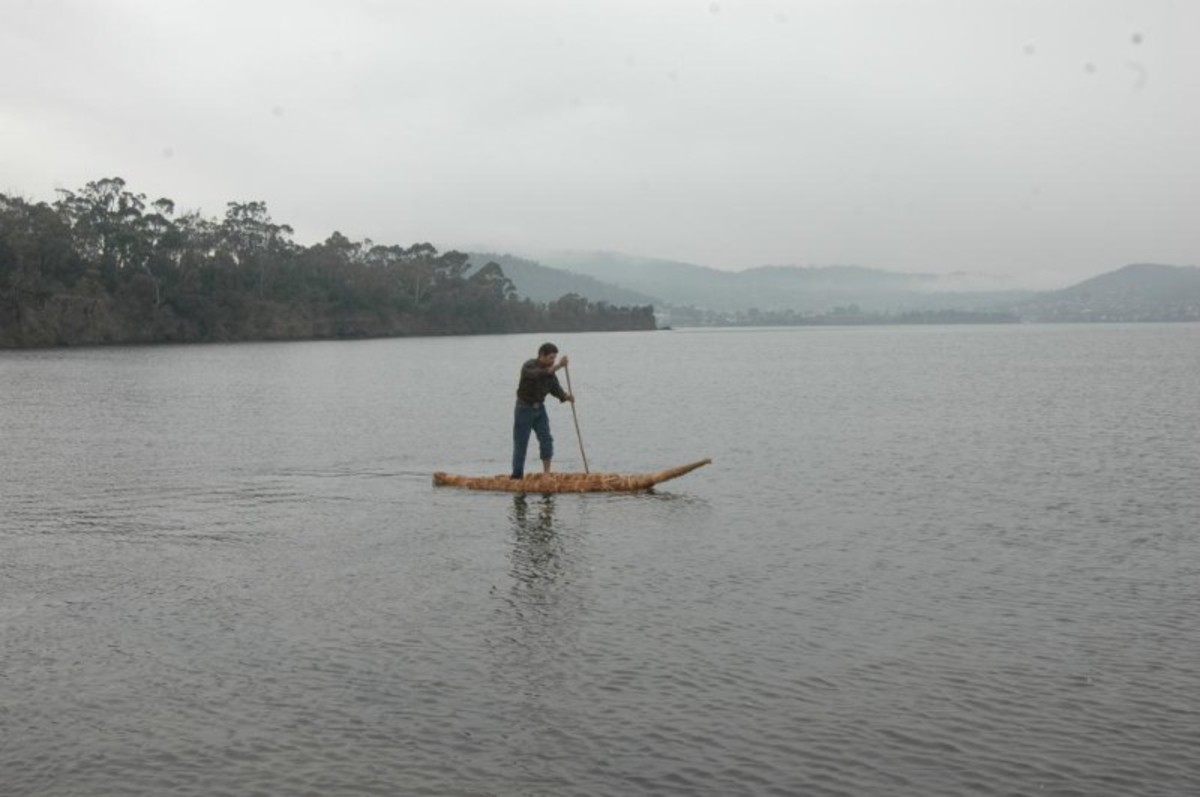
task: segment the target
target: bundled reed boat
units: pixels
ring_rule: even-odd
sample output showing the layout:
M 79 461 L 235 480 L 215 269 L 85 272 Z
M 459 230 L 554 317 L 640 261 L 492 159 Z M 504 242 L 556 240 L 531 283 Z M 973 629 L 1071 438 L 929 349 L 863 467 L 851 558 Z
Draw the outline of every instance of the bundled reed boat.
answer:
M 687 464 L 654 472 L 635 474 L 607 473 L 545 473 L 527 474 L 523 479 L 513 479 L 507 475 L 485 476 L 468 476 L 438 472 L 433 473 L 433 485 L 438 486 L 449 486 L 477 490 L 547 493 L 592 492 L 632 492 L 649 490 L 659 483 L 679 477 L 711 462 L 710 457 Z

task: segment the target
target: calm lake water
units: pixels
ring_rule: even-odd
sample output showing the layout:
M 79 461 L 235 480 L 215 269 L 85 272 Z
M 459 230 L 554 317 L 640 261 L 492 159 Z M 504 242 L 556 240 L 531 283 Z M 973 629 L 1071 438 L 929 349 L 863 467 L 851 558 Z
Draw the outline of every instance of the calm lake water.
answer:
M 646 495 L 511 496 L 431 487 L 432 470 L 490 474 L 507 470 L 516 371 L 541 336 L 0 352 L 0 793 L 12 795 L 1200 795 L 1200 324 L 719 330 L 553 336 L 570 357 L 580 427 L 592 470 L 650 471 L 711 455 L 715 463 Z M 582 469 L 569 405 L 553 406 L 559 470 Z

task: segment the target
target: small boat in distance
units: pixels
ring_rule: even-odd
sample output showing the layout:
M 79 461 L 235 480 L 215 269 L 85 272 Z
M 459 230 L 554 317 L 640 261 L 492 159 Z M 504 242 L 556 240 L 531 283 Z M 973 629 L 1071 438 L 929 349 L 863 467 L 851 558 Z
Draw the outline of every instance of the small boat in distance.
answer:
M 433 473 L 433 486 L 449 486 L 469 489 L 526 493 L 611 492 L 633 492 L 650 490 L 657 484 L 683 475 L 710 463 L 711 459 L 707 458 L 687 464 L 650 473 L 632 474 L 610 473 L 560 473 L 556 472 L 528 474 L 523 479 L 512 479 L 507 475 L 485 476 L 468 476 L 438 472 Z

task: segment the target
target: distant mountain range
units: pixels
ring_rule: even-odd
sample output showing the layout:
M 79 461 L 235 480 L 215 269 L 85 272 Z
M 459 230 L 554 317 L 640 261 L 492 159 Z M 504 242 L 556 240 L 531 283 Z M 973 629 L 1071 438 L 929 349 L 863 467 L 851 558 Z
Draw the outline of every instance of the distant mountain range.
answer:
M 975 309 L 991 301 L 982 301 L 976 294 L 991 293 L 992 297 L 1015 302 L 1030 296 L 1029 292 L 1006 290 L 993 279 L 962 274 L 944 275 L 900 273 L 849 265 L 820 267 L 762 266 L 735 273 L 681 262 L 628 256 L 614 253 L 561 252 L 539 256 L 543 264 L 616 284 L 654 298 L 661 307 L 695 307 L 721 312 L 744 312 L 753 308 L 765 312 L 792 311 L 806 313 L 822 313 L 838 306 L 854 304 L 867 311 L 892 313 L 945 308 Z
M 539 255 L 537 261 L 511 255 L 471 254 L 471 262 L 477 267 L 491 260 L 499 263 L 520 294 L 538 301 L 550 301 L 568 293 L 617 305 L 652 305 L 666 319 L 685 310 L 703 310 L 707 318 L 733 320 L 749 315 L 766 318 L 819 316 L 832 313 L 894 316 L 952 312 L 1009 314 L 1019 321 L 1090 321 L 1200 320 L 1200 267 L 1134 264 L 1061 290 L 1040 292 L 1006 289 L 1001 280 L 964 274 L 944 275 L 900 273 L 855 266 L 799 267 L 770 265 L 733 273 L 688 263 L 603 252 L 559 252 Z

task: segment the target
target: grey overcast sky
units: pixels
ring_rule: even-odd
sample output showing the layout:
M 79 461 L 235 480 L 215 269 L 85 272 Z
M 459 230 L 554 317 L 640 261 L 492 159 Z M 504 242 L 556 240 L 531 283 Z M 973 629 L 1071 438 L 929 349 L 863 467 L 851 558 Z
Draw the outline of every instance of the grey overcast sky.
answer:
M 760 265 L 860 265 L 899 271 L 982 273 L 1032 287 L 1056 287 L 1134 262 L 1200 264 L 1200 3 L 1193 0 L 580 0 L 0 0 L 0 191 L 42 201 L 106 176 L 122 176 L 133 190 L 220 218 L 228 201 L 260 200 L 307 245 L 334 232 L 390 244 L 429 241 L 440 249 L 484 247 L 514 253 L 560 249 L 616 251 L 737 270 Z

